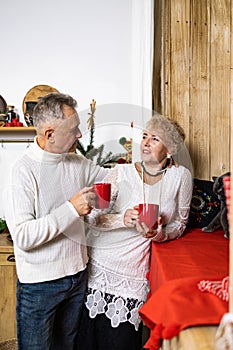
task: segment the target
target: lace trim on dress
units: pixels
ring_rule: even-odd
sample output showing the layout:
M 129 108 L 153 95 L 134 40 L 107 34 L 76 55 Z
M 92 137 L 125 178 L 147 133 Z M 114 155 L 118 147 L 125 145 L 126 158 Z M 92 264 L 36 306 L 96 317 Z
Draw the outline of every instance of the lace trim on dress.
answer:
M 120 323 L 129 322 L 134 325 L 136 331 L 138 330 L 141 319 L 138 312 L 139 308 L 143 305 L 143 301 L 131 298 L 126 299 L 110 294 L 106 293 L 102 293 L 101 291 L 88 288 L 85 304 L 89 312 L 90 318 L 95 318 L 99 314 L 105 314 L 109 318 L 111 322 L 111 326 L 114 328 L 118 327 Z
M 111 294 L 115 293 L 124 297 L 129 297 L 135 299 L 135 296 L 139 298 L 140 300 L 145 301 L 149 290 L 149 286 L 148 282 L 146 278 L 133 278 L 127 275 L 123 276 L 113 272 L 114 271 L 109 271 L 105 268 L 97 265 L 92 263 L 94 262 L 89 261 L 88 270 L 88 284 L 89 288 L 102 290 L 103 292 L 107 292 Z M 124 289 L 126 295 L 122 295 Z M 146 275 L 147 270 L 144 274 Z

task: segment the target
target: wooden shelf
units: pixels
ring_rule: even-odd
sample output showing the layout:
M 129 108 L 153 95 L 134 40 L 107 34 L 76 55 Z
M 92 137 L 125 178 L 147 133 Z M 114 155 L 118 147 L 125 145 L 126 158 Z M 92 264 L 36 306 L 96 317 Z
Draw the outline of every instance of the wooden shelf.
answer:
M 36 131 L 34 127 L 30 127 L 25 126 L 21 127 L 0 127 L 0 141 L 2 144 L 5 143 L 24 143 L 33 142 L 34 138 L 36 134 Z
M 27 131 L 25 132 L 29 131 L 27 132 L 31 131 L 35 131 L 35 128 L 33 127 L 28 127 L 24 126 L 22 127 L 0 127 L 0 132 L 10 131 L 11 132 L 16 132 L 25 131 L 23 132 Z

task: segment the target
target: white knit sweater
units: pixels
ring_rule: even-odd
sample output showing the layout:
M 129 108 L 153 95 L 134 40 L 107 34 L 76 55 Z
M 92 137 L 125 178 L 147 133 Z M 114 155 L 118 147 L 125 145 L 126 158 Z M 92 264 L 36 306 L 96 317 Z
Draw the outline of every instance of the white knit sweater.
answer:
M 7 200 L 6 221 L 13 239 L 17 272 L 20 282 L 27 283 L 33 283 L 51 280 L 74 274 L 84 269 L 87 263 L 87 257 L 83 219 L 78 214 L 69 200 L 79 190 L 96 182 L 101 181 L 106 174 L 106 170 L 96 166 L 84 157 L 72 153 L 64 154 L 55 154 L 44 151 L 38 146 L 35 138 L 34 143 L 15 164 L 12 169 L 10 185 L 7 192 Z

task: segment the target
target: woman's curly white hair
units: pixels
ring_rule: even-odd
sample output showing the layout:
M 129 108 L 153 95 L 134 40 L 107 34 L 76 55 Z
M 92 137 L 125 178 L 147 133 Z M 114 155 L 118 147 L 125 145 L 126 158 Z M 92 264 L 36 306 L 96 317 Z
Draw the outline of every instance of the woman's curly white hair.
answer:
M 185 135 L 183 128 L 175 121 L 169 118 L 165 117 L 158 113 L 155 113 L 146 124 L 146 129 L 152 131 L 157 136 L 161 139 L 161 141 L 172 155 L 176 155 L 179 150 L 184 143 Z

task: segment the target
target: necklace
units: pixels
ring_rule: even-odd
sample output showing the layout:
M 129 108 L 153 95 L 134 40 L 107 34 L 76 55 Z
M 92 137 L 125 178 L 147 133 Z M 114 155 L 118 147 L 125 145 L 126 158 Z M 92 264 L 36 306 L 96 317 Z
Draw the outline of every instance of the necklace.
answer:
M 161 181 L 160 181 L 155 184 L 156 186 L 156 193 L 157 193 L 155 198 L 157 198 L 157 201 L 159 205 L 159 208 L 161 208 L 161 197 L 163 182 L 163 180 L 167 167 L 159 171 L 155 174 L 150 174 L 150 173 L 146 171 L 143 161 L 139 164 L 141 164 L 142 170 L 142 178 L 141 176 L 142 184 L 142 189 L 143 203 L 146 203 L 146 199 L 148 200 L 150 199 L 150 197 L 149 199 L 151 188 L 153 192 L 154 186 L 154 185 L 147 187 L 149 186 L 145 186 L 144 179 L 144 173 L 146 173 L 146 172 L 151 176 L 157 176 L 162 173 L 162 177 Z M 146 196 L 147 194 L 148 198 L 146 198 Z M 155 193 L 154 194 L 155 196 Z
M 143 170 L 147 175 L 154 177 L 156 177 L 164 173 L 167 169 L 167 167 L 163 169 L 158 171 L 154 174 L 152 174 L 146 170 L 145 166 L 142 160 L 141 163 L 140 163 Z

